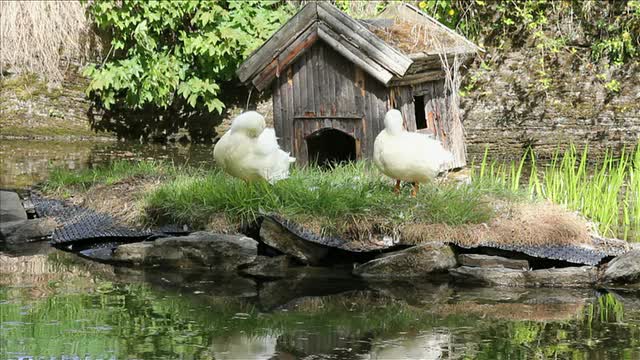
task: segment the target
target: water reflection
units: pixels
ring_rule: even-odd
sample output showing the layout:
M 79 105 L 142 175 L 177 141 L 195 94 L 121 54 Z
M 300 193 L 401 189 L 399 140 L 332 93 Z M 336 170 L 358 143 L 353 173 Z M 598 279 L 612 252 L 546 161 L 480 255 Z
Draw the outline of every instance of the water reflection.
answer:
M 175 144 L 166 145 L 156 144 L 142 144 L 127 142 L 66 142 L 23 140 L 1 140 L 0 145 L 0 187 L 23 188 L 43 180 L 47 177 L 49 169 L 53 166 L 60 166 L 70 169 L 81 169 L 108 162 L 117 159 L 151 159 L 171 161 L 177 164 L 189 164 L 197 166 L 211 166 L 212 153 L 210 145 L 189 144 L 185 145 Z
M 60 357 L 64 355 L 95 359 L 155 358 L 188 359 L 390 359 L 603 358 L 640 358 L 640 294 L 592 290 L 459 288 L 444 284 L 417 283 L 403 286 L 408 290 L 401 293 L 397 284 L 367 284 L 352 280 L 351 290 L 347 285 L 349 280 L 338 273 L 326 277 L 336 281 L 337 287 L 317 286 L 312 294 L 303 290 L 322 279 L 317 272 L 303 273 L 286 283 L 262 283 L 239 277 L 225 278 L 209 273 L 175 275 L 156 270 L 146 272 L 98 264 L 55 251 L 47 254 L 24 257 L 0 256 L 0 358 L 15 359 L 21 356 Z

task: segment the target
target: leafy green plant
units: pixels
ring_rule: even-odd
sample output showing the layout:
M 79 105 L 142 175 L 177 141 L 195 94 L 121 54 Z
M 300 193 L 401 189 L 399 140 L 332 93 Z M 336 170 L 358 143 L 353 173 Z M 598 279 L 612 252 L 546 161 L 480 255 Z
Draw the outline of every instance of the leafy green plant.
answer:
M 485 41 L 491 46 L 501 48 L 525 40 L 529 46 L 539 49 L 543 57 L 555 54 L 565 50 L 571 51 L 567 46 L 567 40 L 571 34 L 567 34 L 560 24 L 562 23 L 579 21 L 586 32 L 585 36 L 591 41 L 591 58 L 595 61 L 605 57 L 613 64 L 621 64 L 638 56 L 638 49 L 640 29 L 640 1 L 634 0 L 627 1 L 599 2 L 598 6 L 593 5 L 597 2 L 533 0 L 511 1 L 453 0 L 449 1 L 428 0 L 414 2 L 418 7 L 449 27 L 458 31 L 483 46 Z M 568 19 L 564 14 L 570 14 Z
M 91 80 L 86 92 L 95 97 L 104 108 L 109 109 L 115 105 L 138 109 L 148 105 L 165 108 L 179 100 L 192 109 L 221 113 L 225 105 L 220 98 L 221 83 L 233 79 L 235 71 L 240 62 L 274 32 L 290 15 L 293 9 L 288 3 L 264 0 L 254 1 L 160 1 L 126 0 L 121 2 L 101 1 L 91 2 L 88 10 L 97 26 L 111 35 L 111 49 L 102 64 L 91 64 L 84 72 Z

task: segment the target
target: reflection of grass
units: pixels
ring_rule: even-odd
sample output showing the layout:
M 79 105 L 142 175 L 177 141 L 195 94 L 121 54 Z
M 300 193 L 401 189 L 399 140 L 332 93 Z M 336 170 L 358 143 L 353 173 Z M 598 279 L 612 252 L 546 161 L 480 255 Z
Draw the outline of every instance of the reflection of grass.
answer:
M 110 185 L 128 178 L 140 176 L 162 175 L 174 171 L 173 167 L 161 165 L 161 163 L 154 161 L 129 161 L 121 160 L 112 162 L 109 166 L 104 166 L 74 171 L 58 167 L 51 170 L 49 177 L 44 186 L 44 190 L 54 192 L 65 189 L 72 188 L 77 188 L 81 190 L 85 190 L 93 185 L 100 184 Z
M 594 319 L 599 319 L 599 321 L 603 323 L 610 322 L 622 322 L 624 318 L 624 306 L 621 301 L 618 300 L 615 295 L 608 293 L 598 297 L 597 303 L 591 304 L 586 311 L 586 320 L 590 327 L 593 323 Z
M 58 294 L 36 302 L 20 299 L 1 304 L 0 321 L 4 323 L 21 323 L 10 327 L 3 335 L 3 351 L 42 355 L 58 356 L 62 354 L 80 354 L 103 355 L 111 349 L 116 350 L 117 358 L 147 358 L 152 356 L 176 359 L 178 354 L 189 354 L 196 357 L 204 348 L 209 348 L 213 340 L 241 334 L 252 337 L 280 334 L 298 329 L 316 329 L 327 334 L 339 328 L 347 335 L 356 335 L 364 331 L 370 334 L 386 334 L 417 327 L 427 329 L 434 320 L 425 313 L 414 312 L 400 303 L 390 303 L 383 307 L 369 308 L 366 301 L 361 304 L 345 303 L 340 298 L 324 302 L 322 307 L 301 312 L 296 311 L 267 314 L 259 313 L 252 304 L 232 300 L 222 301 L 210 301 L 155 292 L 146 286 L 133 284 L 125 285 L 99 281 L 91 293 L 66 295 Z M 6 295 L 0 291 L 0 301 L 7 300 Z
M 53 165 L 62 166 L 83 167 L 91 157 L 92 149 L 99 145 L 104 146 L 105 143 L 85 142 L 71 142 L 23 140 L 0 140 L 0 181 L 4 186 L 17 187 L 27 187 L 43 179 L 47 176 L 49 168 Z
M 65 284 L 53 287 L 46 297 L 34 299 L 30 288 L 0 288 L 0 321 L 3 325 L 0 340 L 0 359 L 16 352 L 48 357 L 72 354 L 94 358 L 201 358 L 211 355 L 205 349 L 221 351 L 218 346 L 233 339 L 278 338 L 279 349 L 301 347 L 300 334 L 312 333 L 318 335 L 317 340 L 310 336 L 308 349 L 315 351 L 332 351 L 331 344 L 339 338 L 346 345 L 354 348 L 370 341 L 383 343 L 434 331 L 451 333 L 450 351 L 455 352 L 453 358 L 486 359 L 511 358 L 553 358 L 586 359 L 595 352 L 608 351 L 613 359 L 640 346 L 640 314 L 637 309 L 624 309 L 614 295 L 605 295 L 592 303 L 591 323 L 578 317 L 560 321 L 552 320 L 536 321 L 517 319 L 506 320 L 482 313 L 469 313 L 464 307 L 446 315 L 437 315 L 442 304 L 437 303 L 416 306 L 369 291 L 359 291 L 321 297 L 298 298 L 288 311 L 260 312 L 253 300 L 215 297 L 215 290 L 199 295 L 178 294 L 145 284 L 117 282 L 110 274 L 108 282 L 96 275 L 95 263 L 74 261 L 73 257 L 60 253 L 48 257 L 50 261 L 60 267 L 58 271 L 84 281 L 66 280 L 83 285 L 70 288 Z M 531 304 L 512 303 L 527 310 Z M 443 300 L 454 301 L 447 295 Z M 522 314 L 526 319 L 532 314 Z
M 607 152 L 604 158 L 594 164 L 589 161 L 587 147 L 580 155 L 574 146 L 562 154 L 556 154 L 548 167 L 538 167 L 533 152 L 527 152 L 519 162 L 503 163 L 495 161 L 489 163 L 486 152 L 479 169 L 474 172 L 474 181 L 505 189 L 512 192 L 525 192 L 534 197 L 543 198 L 579 211 L 597 224 L 600 232 L 606 236 L 620 236 L 626 239 L 632 239 L 640 230 L 640 148 L 639 144 L 632 153 L 623 152 L 618 158 Z M 526 161 L 532 161 L 528 181 L 524 179 L 523 169 Z

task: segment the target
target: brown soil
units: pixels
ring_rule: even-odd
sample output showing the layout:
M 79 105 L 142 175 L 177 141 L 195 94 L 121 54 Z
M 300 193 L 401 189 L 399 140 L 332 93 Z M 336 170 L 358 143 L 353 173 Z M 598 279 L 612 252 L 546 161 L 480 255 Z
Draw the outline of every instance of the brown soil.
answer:
M 445 224 L 411 224 L 403 225 L 399 230 L 403 243 L 412 244 L 417 244 L 435 240 L 453 242 L 467 247 L 480 245 L 481 243 L 489 241 L 493 243 L 526 246 L 557 245 L 583 245 L 592 244 L 589 223 L 576 214 L 568 211 L 557 205 L 545 203 L 537 204 L 524 204 L 504 205 L 494 220 L 487 224 L 470 224 L 458 226 L 449 226 Z
M 70 197 L 67 191 L 68 201 L 76 205 L 87 207 L 96 211 L 108 214 L 131 226 L 145 226 L 145 209 L 143 208 L 142 199 L 145 194 L 151 191 L 162 183 L 164 179 L 158 176 L 154 177 L 150 176 L 139 176 L 130 178 L 111 184 L 102 184 L 96 185 L 85 191 L 77 191 L 71 190 Z M 238 225 L 231 222 L 222 214 L 212 214 L 210 220 L 204 229 L 215 231 L 221 233 L 238 233 Z M 63 194 L 60 193 L 49 194 L 55 198 L 61 198 Z
M 76 191 L 72 190 L 68 200 L 73 204 L 86 207 L 100 212 L 109 214 L 132 226 L 139 226 L 143 225 L 143 211 L 140 201 L 144 193 L 152 190 L 156 187 L 161 184 L 161 178 L 157 177 L 131 177 L 113 184 L 102 184 L 96 185 L 85 191 Z M 61 194 L 53 193 L 51 197 L 60 197 Z
M 494 219 L 488 223 L 451 226 L 446 224 L 406 223 L 399 226 L 392 224 L 387 218 L 353 217 L 330 223 L 322 219 L 304 217 L 288 219 L 315 235 L 321 242 L 322 238 L 337 238 L 345 241 L 340 247 L 346 249 L 365 249 L 372 250 L 386 248 L 393 244 L 414 245 L 436 241 L 448 242 L 467 247 L 476 247 L 484 244 L 529 246 L 577 245 L 588 247 L 594 246 L 592 235 L 593 231 L 589 223 L 577 214 L 566 210 L 559 206 L 548 203 L 514 204 L 493 199 L 491 201 L 496 214 Z

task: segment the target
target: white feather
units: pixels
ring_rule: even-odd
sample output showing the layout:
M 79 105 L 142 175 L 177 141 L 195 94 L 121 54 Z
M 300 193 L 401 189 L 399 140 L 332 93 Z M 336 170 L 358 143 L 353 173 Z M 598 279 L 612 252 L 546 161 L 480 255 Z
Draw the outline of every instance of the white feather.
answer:
M 445 166 L 454 160 L 453 155 L 443 147 L 439 141 L 427 135 L 413 132 L 407 132 L 402 126 L 403 121 L 401 113 L 397 110 L 390 110 L 385 116 L 385 127 L 376 138 L 374 145 L 374 164 L 385 174 L 394 179 L 410 182 L 425 182 L 436 177 L 438 173 L 444 170 Z
M 295 162 L 295 158 L 290 157 L 288 153 L 281 150 L 278 144 L 274 128 L 265 128 L 264 118 L 258 112 L 250 111 L 240 115 L 233 120 L 230 130 L 219 140 L 214 149 L 214 159 L 221 168 L 231 175 L 249 181 L 263 179 L 272 183 L 288 177 L 290 163 Z

